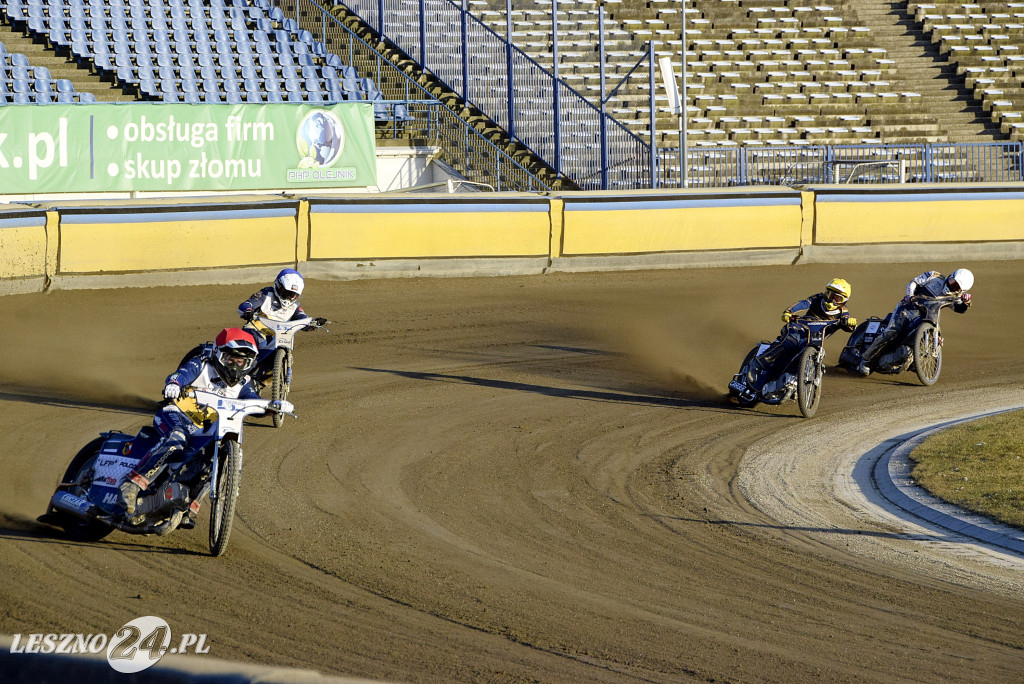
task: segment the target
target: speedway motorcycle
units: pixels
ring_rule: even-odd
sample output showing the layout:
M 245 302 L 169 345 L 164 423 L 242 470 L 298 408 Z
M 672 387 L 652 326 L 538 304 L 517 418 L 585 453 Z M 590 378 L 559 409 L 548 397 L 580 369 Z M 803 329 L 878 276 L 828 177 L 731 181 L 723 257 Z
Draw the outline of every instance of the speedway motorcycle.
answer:
M 820 398 L 822 379 L 825 372 L 823 343 L 831 329 L 837 325 L 836 321 L 806 319 L 790 321 L 791 330 L 786 334 L 797 334 L 801 336 L 801 344 L 797 346 L 788 359 L 779 359 L 775 366 L 782 369 L 779 373 L 760 382 L 751 377 L 751 364 L 771 346 L 772 342 L 762 341 L 747 354 L 739 370 L 729 384 L 729 394 L 742 407 L 748 408 L 760 403 L 775 405 L 796 399 L 803 417 L 811 418 L 816 412 Z
M 193 437 L 186 452 L 170 460 L 140 497 L 134 514 L 128 516 L 123 508 L 118 485 L 161 437 L 153 426 L 145 426 L 134 436 L 118 431 L 105 432 L 82 448 L 69 465 L 40 521 L 62 527 L 71 538 L 81 541 L 99 541 L 115 529 L 132 534 L 165 535 L 177 529 L 192 529 L 203 497 L 208 497 L 211 505 L 209 543 L 211 555 L 221 556 L 226 550 L 234 516 L 241 478 L 243 421 L 246 416 L 271 412 L 292 414 L 290 404 L 261 399 L 232 399 L 207 391 L 193 389 L 186 392 L 174 403 L 195 420 L 212 425 L 209 436 Z
M 885 374 L 896 374 L 913 369 L 922 385 L 931 386 L 938 380 L 942 366 L 942 338 L 939 325 L 940 313 L 943 308 L 962 305 L 961 296 L 950 295 L 938 297 L 912 297 L 909 302 L 902 303 L 891 313 L 884 318 L 870 317 L 855 329 L 839 357 L 838 365 L 852 371 L 857 368 L 864 352 L 879 337 L 895 316 L 900 316 L 900 328 L 895 335 L 875 357 L 869 368 L 874 372 Z
M 294 340 L 296 333 L 302 330 L 321 330 L 328 331 L 324 325 L 330 322 L 308 317 L 286 321 L 277 321 L 258 316 L 246 325 L 244 329 L 264 337 L 266 348 L 261 350 L 251 375 L 255 389 L 261 394 L 269 387 L 271 400 L 286 400 L 290 389 L 294 348 Z M 178 365 L 179 369 L 196 356 L 213 351 L 213 342 L 208 342 L 195 347 L 186 354 Z M 279 412 L 274 412 L 272 418 L 274 427 L 281 427 L 285 416 Z

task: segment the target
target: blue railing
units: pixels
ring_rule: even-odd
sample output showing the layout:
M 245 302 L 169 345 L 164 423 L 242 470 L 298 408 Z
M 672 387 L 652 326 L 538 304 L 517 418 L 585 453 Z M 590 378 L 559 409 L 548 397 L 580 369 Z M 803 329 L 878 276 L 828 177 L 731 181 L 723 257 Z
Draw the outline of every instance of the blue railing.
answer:
M 1024 181 L 1024 144 L 1011 142 L 987 143 L 945 143 L 886 145 L 823 145 L 754 147 L 748 146 L 687 148 L 688 186 L 698 188 L 754 185 L 794 185 L 824 183 L 991 183 Z M 660 187 L 681 187 L 679 148 L 659 149 L 658 179 Z
M 344 0 L 343 4 L 384 37 L 400 48 L 459 96 L 483 112 L 511 136 L 583 189 L 651 187 L 651 148 L 649 144 L 526 55 L 467 11 L 465 0 L 461 6 L 449 0 Z

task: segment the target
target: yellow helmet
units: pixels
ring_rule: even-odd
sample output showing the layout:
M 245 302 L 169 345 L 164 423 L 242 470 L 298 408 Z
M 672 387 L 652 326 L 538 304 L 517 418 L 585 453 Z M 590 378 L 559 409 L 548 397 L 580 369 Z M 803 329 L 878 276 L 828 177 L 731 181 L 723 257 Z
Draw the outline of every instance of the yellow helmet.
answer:
M 852 293 L 852 287 L 849 282 L 841 278 L 834 278 L 826 286 L 825 296 L 823 300 L 823 307 L 828 311 L 832 311 L 838 308 L 847 302 Z

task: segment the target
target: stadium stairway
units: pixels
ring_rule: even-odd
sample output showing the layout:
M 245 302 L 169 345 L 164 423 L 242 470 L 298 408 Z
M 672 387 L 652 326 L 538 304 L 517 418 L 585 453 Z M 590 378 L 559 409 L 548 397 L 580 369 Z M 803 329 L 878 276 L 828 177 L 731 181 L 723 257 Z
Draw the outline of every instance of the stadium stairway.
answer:
M 928 137 L 928 142 L 974 142 L 1004 139 L 999 127 L 983 110 L 982 105 L 957 75 L 956 65 L 949 62 L 939 53 L 938 46 L 923 36 L 912 14 L 907 14 L 907 3 L 881 0 L 861 0 L 850 4 L 850 11 L 861 23 L 869 28 L 875 44 L 886 49 L 887 56 L 899 65 L 893 73 L 897 88 L 918 91 L 929 114 L 936 118 L 936 134 Z
M 25 54 L 32 65 L 46 67 L 54 79 L 65 78 L 71 80 L 77 92 L 88 92 L 94 95 L 98 102 L 126 102 L 135 101 L 134 97 L 126 94 L 112 83 L 101 80 L 98 75 L 90 73 L 88 69 L 79 67 L 76 63 L 50 49 L 44 43 L 38 43 L 20 31 L 13 29 L 9 23 L 5 21 L 0 24 L 0 42 L 6 47 L 8 52 Z
M 429 73 L 424 71 L 417 62 L 389 41 L 381 39 L 378 33 L 358 16 L 342 5 L 335 5 L 329 10 L 336 18 L 368 44 L 372 46 L 392 64 L 416 82 L 440 102 L 457 114 L 488 140 L 548 186 L 555 190 L 573 190 L 578 188 L 574 183 L 559 174 L 542 158 L 509 136 L 507 132 L 475 107 L 465 101 Z M 385 98 L 403 99 L 401 92 L 389 93 L 392 84 L 383 79 L 378 85 Z M 354 56 L 352 62 L 357 69 L 368 69 L 372 64 L 370 57 L 366 56 L 366 64 L 361 64 L 359 56 Z M 287 13 L 289 8 L 286 2 L 283 7 Z

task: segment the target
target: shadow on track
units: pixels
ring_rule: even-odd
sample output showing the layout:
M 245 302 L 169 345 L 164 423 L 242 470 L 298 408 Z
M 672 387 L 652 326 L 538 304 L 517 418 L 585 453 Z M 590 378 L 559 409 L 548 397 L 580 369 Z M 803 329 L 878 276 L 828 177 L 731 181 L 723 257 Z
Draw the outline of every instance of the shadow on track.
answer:
M 28 390 L 23 389 L 17 392 L 7 391 L 0 391 L 0 401 L 9 401 L 27 403 L 60 408 L 66 408 L 147 414 L 151 414 L 159 409 L 159 403 L 139 396 L 126 395 L 119 397 L 97 397 L 95 400 L 71 396 L 33 394 Z
M 385 373 L 411 379 L 468 384 L 491 388 L 535 393 L 546 396 L 604 402 L 610 402 L 676 408 L 696 408 L 715 411 L 732 412 L 728 406 L 724 394 L 721 400 L 694 399 L 676 396 L 656 396 L 622 392 L 572 389 L 459 375 L 361 367 L 351 367 L 355 370 L 377 373 Z
M 204 552 L 178 548 L 172 548 L 148 544 L 128 544 L 108 541 L 90 542 L 75 541 L 64 535 L 60 529 L 20 515 L 0 512 L 0 539 L 93 548 L 97 549 L 143 553 L 159 553 L 171 555 L 183 555 L 206 556 Z

